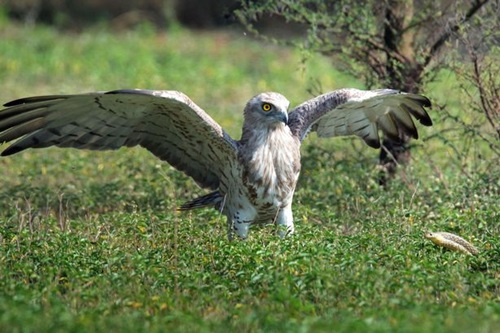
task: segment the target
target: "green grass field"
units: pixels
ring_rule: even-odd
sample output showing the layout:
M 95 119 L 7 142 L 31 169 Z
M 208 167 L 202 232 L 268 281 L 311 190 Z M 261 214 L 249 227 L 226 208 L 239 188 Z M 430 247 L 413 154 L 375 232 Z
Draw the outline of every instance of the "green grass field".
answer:
M 355 139 L 319 140 L 312 135 L 303 147 L 303 169 L 294 204 L 297 235 L 281 240 L 274 235 L 272 226 L 253 229 L 247 242 L 227 242 L 225 219 L 209 209 L 178 214 L 174 207 L 204 192 L 185 176 L 142 149 L 125 149 L 115 152 L 94 152 L 58 149 L 32 150 L 0 160 L 0 332 L 258 332 L 499 332 L 500 322 L 500 180 L 500 170 L 482 141 L 465 141 L 453 132 L 435 135 L 448 126 L 437 111 L 430 111 L 436 126 L 421 129 L 422 140 L 414 142 L 413 162 L 399 172 L 386 191 L 377 185 L 377 152 Z M 180 89 L 211 114 L 234 137 L 239 138 L 244 103 L 256 93 L 270 89 L 284 93 L 294 105 L 311 96 L 306 90 L 317 80 L 325 91 L 348 86 L 361 87 L 359 82 L 334 70 L 328 60 L 318 57 L 303 65 L 299 52 L 256 42 L 243 34 L 176 30 L 159 34 L 146 29 L 124 33 L 95 30 L 76 35 L 59 33 L 44 27 L 29 28 L 0 23 L 0 102 L 31 95 L 129 88 Z M 422 236 L 426 230 L 455 232 L 475 244 L 481 251 L 477 258 L 435 247 Z M 464 115 L 453 77 L 445 73 L 426 93 L 434 102 L 446 103 L 454 114 Z M 458 155 L 467 148 L 466 160 Z

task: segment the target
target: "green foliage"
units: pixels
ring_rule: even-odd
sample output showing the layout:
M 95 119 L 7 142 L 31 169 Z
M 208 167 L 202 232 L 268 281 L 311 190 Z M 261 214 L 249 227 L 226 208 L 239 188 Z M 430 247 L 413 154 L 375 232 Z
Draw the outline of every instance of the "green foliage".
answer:
M 434 70 L 449 65 L 438 58 L 450 39 L 465 36 L 470 30 L 480 41 L 497 29 L 496 19 L 498 10 L 495 1 L 484 0 L 447 2 L 394 0 L 390 1 L 366 1 L 361 5 L 358 1 L 346 0 L 330 1 L 272 0 L 270 1 L 241 1 L 241 8 L 234 13 L 248 30 L 265 38 L 272 34 L 272 30 L 265 30 L 266 21 L 282 19 L 286 22 L 300 25 L 304 32 L 298 36 L 286 36 L 284 39 L 300 47 L 331 56 L 335 60 L 336 66 L 358 77 L 362 78 L 367 86 L 378 86 L 401 87 L 406 91 L 417 92 L 425 80 L 432 80 Z
M 241 1 L 241 8 L 234 13 L 250 32 L 265 39 L 272 34 L 272 29 L 266 30 L 264 22 L 284 20 L 286 24 L 299 25 L 303 32 L 295 36 L 288 35 L 281 39 L 303 51 L 305 63 L 310 53 L 320 53 L 331 57 L 336 68 L 362 79 L 367 87 L 389 87 L 408 92 L 418 93 L 441 79 L 450 69 L 461 78 L 462 98 L 461 104 L 467 104 L 467 108 L 450 110 L 448 102 L 458 103 L 457 95 L 450 96 L 439 92 L 433 100 L 435 108 L 441 108 L 441 122 L 451 124 L 445 131 L 453 131 L 458 140 L 468 142 L 472 148 L 461 151 L 443 132 L 435 134 L 434 138 L 441 140 L 442 144 L 456 151 L 456 164 L 466 164 L 480 137 L 484 143 L 478 146 L 489 149 L 490 164 L 478 172 L 487 172 L 491 165 L 497 165 L 500 158 L 500 118 L 499 114 L 500 102 L 498 87 L 500 73 L 497 50 L 500 27 L 498 19 L 498 1 L 483 0 L 473 1 L 412 1 L 398 0 L 361 2 L 350 0 L 328 1 L 273 0 L 269 1 Z M 401 138 L 399 143 L 385 137 L 383 144 L 386 148 L 380 153 L 380 163 L 387 172 L 378 177 L 383 185 L 396 168 L 396 163 L 404 163 L 409 155 L 407 138 Z M 443 104 L 435 102 L 444 100 Z M 442 87 L 439 81 L 436 86 Z
M 0 160 L 0 332 L 107 332 L 111 331 L 150 332 L 304 331 L 379 332 L 494 332 L 500 324 L 499 169 L 494 167 L 487 173 L 470 172 L 485 161 L 472 154 L 466 165 L 456 165 L 449 159 L 455 151 L 436 139 L 417 144 L 412 164 L 383 191 L 374 181 L 377 171 L 371 166 L 377 152 L 352 139 L 321 141 L 311 136 L 304 146 L 303 170 L 294 208 L 298 234 L 283 240 L 278 239 L 272 226 L 254 228 L 247 242 L 227 242 L 225 220 L 213 210 L 178 213 L 173 208 L 202 192 L 189 179 L 141 149 L 125 149 L 114 152 L 93 152 L 58 149 L 33 150 Z M 87 32 L 80 35 L 64 35 L 48 29 L 10 26 L 0 32 L 0 71 L 3 75 L 1 102 L 22 96 L 135 87 L 183 90 L 237 138 L 243 102 L 260 90 L 282 90 L 295 104 L 307 98 L 308 76 L 315 77 L 328 89 L 359 84 L 354 79 L 340 76 L 319 56 L 300 73 L 300 55 L 289 50 L 222 33 L 189 33 L 183 30 L 157 35 L 145 30 L 118 35 L 102 31 Z M 448 231 L 461 235 L 481 249 L 476 258 L 436 247 L 422 237 L 425 230 Z M 442 95 L 455 93 L 449 86 L 453 79 L 441 82 Z M 455 149 L 462 149 L 459 139 L 451 137 Z M 421 137 L 432 137 L 424 130 Z

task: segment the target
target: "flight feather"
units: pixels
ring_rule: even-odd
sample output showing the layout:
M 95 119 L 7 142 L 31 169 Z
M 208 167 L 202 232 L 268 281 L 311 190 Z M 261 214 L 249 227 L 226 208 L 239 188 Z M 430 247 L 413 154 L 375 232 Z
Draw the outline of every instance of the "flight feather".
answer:
M 178 91 L 118 90 L 105 93 L 98 93 L 33 97 L 16 100 L 4 105 L 8 108 L 0 112 L 0 143 L 20 139 L 2 152 L 3 156 L 10 155 L 28 148 L 39 148 L 51 146 L 68 147 L 97 150 L 117 149 L 124 146 L 130 147 L 140 145 L 154 154 L 195 179 L 201 186 L 216 189 L 219 185 L 220 178 L 237 158 L 237 143 L 207 114 L 186 96 Z

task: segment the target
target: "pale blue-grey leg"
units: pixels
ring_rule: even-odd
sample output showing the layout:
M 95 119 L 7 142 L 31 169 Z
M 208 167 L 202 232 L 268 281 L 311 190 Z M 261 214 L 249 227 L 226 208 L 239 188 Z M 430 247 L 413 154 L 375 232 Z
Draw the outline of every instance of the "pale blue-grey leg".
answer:
M 282 238 L 289 235 L 293 234 L 295 229 L 294 230 L 293 216 L 292 212 L 291 205 L 288 205 L 280 210 L 278 214 L 276 222 L 277 222 L 278 234 Z
M 243 240 L 247 238 L 251 221 L 245 221 L 229 220 L 228 218 L 228 238 L 231 242 L 233 239 L 235 233 L 239 238 Z
M 247 212 L 238 212 L 233 215 L 233 219 L 228 219 L 228 236 L 229 240 L 233 240 L 233 235 L 235 234 L 241 239 L 246 239 L 248 236 L 249 229 L 252 222 L 255 217 L 254 214 L 250 214 Z

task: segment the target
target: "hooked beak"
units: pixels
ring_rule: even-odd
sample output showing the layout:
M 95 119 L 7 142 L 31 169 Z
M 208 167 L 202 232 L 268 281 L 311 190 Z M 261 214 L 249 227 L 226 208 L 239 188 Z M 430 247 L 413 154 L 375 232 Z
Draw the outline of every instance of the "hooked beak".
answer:
M 288 114 L 285 112 L 281 112 L 279 116 L 279 120 L 285 124 L 287 127 L 288 125 Z

